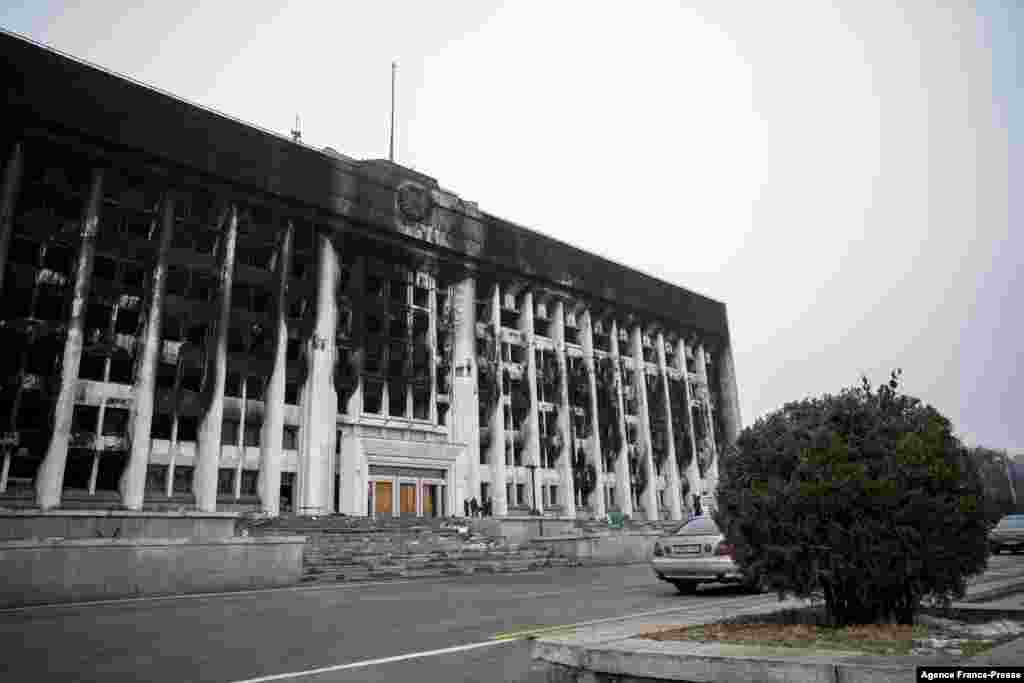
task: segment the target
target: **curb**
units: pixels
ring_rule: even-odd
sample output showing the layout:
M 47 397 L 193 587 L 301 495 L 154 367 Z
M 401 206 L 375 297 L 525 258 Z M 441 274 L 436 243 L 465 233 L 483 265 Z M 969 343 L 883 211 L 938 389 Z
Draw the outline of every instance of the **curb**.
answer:
M 1024 592 L 1024 575 L 1021 578 L 1008 582 L 1004 585 L 996 585 L 989 589 L 978 592 L 977 594 L 966 597 L 959 603 L 966 604 L 975 604 L 989 602 L 1006 597 Z
M 922 657 L 906 657 L 888 660 L 861 653 L 836 651 L 828 654 L 809 650 L 802 656 L 784 649 L 723 643 L 693 643 L 677 641 L 653 641 L 622 634 L 608 638 L 589 638 L 564 633 L 538 634 L 530 657 L 547 672 L 548 683 L 575 683 L 612 677 L 621 683 L 652 683 L 656 681 L 701 681 L 725 683 L 755 680 L 874 683 L 916 681 L 916 666 L 924 664 L 952 664 Z M 978 608 L 999 598 L 1024 592 L 1024 574 L 1013 578 L 991 583 L 953 605 Z M 969 665 L 971 660 L 956 663 Z M 1017 610 L 1024 618 L 1024 609 Z M 642 626 L 632 632 L 639 633 Z

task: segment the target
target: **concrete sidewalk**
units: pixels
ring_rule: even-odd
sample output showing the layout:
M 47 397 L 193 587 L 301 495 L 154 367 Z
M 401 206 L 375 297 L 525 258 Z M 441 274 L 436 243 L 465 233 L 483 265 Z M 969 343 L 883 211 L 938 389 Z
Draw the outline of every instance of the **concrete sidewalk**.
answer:
M 824 654 L 808 651 L 802 656 L 795 656 L 792 649 L 756 647 L 740 645 L 675 641 L 654 641 L 634 637 L 642 632 L 707 623 L 723 618 L 745 614 L 769 613 L 780 609 L 806 607 L 807 601 L 792 599 L 780 602 L 772 595 L 752 607 L 724 612 L 721 606 L 695 612 L 692 608 L 681 608 L 679 612 L 602 624 L 539 636 L 534 642 L 533 659 L 546 667 L 549 683 L 591 682 L 600 674 L 617 676 L 616 681 L 649 683 L 658 680 L 725 682 L 759 680 L 786 681 L 915 681 L 915 667 L 923 664 L 940 665 L 1020 665 L 1024 660 L 1024 638 L 1018 638 L 970 660 L 958 659 L 949 656 L 915 657 L 884 657 L 837 651 Z M 954 603 L 956 608 L 1020 612 L 1019 621 L 1024 621 L 1024 592 L 1007 596 L 1008 591 L 1024 591 L 1024 566 L 1018 573 L 990 581 L 976 580 L 969 586 L 966 601 Z M 985 602 L 985 596 L 1001 596 Z

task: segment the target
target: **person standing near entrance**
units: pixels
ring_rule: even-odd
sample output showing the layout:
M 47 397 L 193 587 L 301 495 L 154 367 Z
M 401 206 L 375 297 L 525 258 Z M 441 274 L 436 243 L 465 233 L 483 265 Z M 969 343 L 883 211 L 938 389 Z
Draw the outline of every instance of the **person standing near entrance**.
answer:
M 464 516 L 468 518 L 470 515 L 470 502 L 468 499 L 464 500 Z
M 470 508 L 471 516 L 476 517 L 478 514 L 479 509 L 479 505 L 476 498 L 474 496 L 470 502 Z

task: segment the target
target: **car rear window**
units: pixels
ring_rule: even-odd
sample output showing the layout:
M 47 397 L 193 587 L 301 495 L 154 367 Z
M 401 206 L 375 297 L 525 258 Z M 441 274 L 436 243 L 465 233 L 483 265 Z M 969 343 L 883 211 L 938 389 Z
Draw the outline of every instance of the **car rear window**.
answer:
M 679 529 L 678 535 L 693 535 L 716 534 L 721 533 L 713 519 L 709 517 L 697 517 L 692 520 Z

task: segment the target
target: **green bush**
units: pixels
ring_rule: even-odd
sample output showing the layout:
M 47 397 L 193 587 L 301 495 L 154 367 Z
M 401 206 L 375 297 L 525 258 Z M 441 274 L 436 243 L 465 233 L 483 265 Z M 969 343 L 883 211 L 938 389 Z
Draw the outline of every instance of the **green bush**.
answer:
M 832 620 L 837 625 L 891 621 L 907 624 L 924 601 L 945 604 L 964 595 L 967 578 L 986 569 L 988 552 L 984 491 L 976 464 L 952 433 L 950 422 L 933 408 L 897 392 L 899 373 L 893 372 L 891 381 L 874 391 L 865 377 L 861 386 L 832 395 L 790 403 L 744 430 L 734 448 L 721 460 L 716 519 L 728 541 L 735 546 L 734 559 L 746 573 L 764 577 L 768 586 L 782 595 L 822 599 Z

